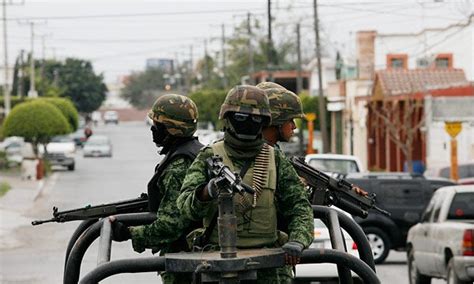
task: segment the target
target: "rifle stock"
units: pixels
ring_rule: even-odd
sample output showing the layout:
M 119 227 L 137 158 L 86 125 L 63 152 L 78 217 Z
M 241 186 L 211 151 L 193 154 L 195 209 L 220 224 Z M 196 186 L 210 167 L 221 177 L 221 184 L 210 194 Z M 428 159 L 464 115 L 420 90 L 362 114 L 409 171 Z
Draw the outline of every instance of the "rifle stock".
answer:
M 66 222 L 80 220 L 86 220 L 105 217 L 116 214 L 131 213 L 143 212 L 148 210 L 148 195 L 143 192 L 139 198 L 120 201 L 113 203 L 98 205 L 94 206 L 88 205 L 84 207 L 62 211 L 58 211 L 58 207 L 53 207 L 53 218 L 45 220 L 37 220 L 31 222 L 33 226 L 51 222 L 63 223 Z
M 353 189 L 353 185 L 343 179 L 335 179 L 320 171 L 310 166 L 300 157 L 292 157 L 290 161 L 300 177 L 304 178 L 306 185 L 316 191 L 321 190 L 323 191 L 315 194 L 321 193 L 324 195 L 319 199 L 322 205 L 333 205 L 351 214 L 364 218 L 368 217 L 368 210 L 371 209 L 377 210 L 383 214 L 390 215 L 390 213 L 377 207 L 375 203 L 375 199 L 376 195 L 373 193 L 366 196 L 356 193 Z

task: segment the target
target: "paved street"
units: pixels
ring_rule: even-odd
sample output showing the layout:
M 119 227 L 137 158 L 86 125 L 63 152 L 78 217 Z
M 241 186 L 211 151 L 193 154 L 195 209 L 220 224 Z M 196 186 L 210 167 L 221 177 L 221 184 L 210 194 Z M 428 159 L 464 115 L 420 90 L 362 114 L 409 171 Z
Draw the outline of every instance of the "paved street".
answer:
M 51 217 L 51 209 L 54 204 L 61 210 L 74 208 L 90 204 L 97 204 L 138 197 L 140 193 L 146 191 L 145 187 L 155 164 L 159 159 L 156 153 L 156 149 L 150 140 L 150 133 L 144 123 L 137 123 L 102 126 L 93 131 L 107 135 L 111 138 L 114 149 L 113 158 L 82 158 L 81 152 L 77 153 L 76 171 L 59 170 L 56 183 L 52 186 L 46 187 L 42 196 L 33 203 L 25 215 L 21 217 L 16 217 L 21 226 L 14 230 L 8 237 L 10 245 L 0 247 L 0 283 L 58 283 L 62 282 L 63 262 L 64 254 L 68 239 L 78 223 L 74 222 L 63 224 L 46 224 L 34 227 L 28 224 L 31 220 Z M 388 262 L 378 266 L 377 271 L 383 283 L 408 284 L 405 253 L 391 252 Z M 157 283 L 157 276 L 153 273 L 136 275 L 122 275 L 109 278 L 105 283 L 131 283 Z M 114 244 L 112 254 L 112 259 L 142 256 L 132 252 L 130 242 Z M 83 276 L 95 266 L 97 255 L 97 244 L 88 250 L 83 263 L 81 275 Z M 438 280 L 431 283 L 445 283 Z

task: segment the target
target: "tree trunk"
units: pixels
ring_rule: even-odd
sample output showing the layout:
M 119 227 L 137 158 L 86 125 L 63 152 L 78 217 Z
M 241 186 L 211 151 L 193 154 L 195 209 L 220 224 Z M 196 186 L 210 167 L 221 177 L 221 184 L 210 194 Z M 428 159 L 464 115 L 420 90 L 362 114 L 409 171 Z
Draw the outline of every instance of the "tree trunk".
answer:
M 408 150 L 406 156 L 407 167 L 407 171 L 410 173 L 413 173 L 413 168 L 412 151 L 412 147 L 408 147 Z

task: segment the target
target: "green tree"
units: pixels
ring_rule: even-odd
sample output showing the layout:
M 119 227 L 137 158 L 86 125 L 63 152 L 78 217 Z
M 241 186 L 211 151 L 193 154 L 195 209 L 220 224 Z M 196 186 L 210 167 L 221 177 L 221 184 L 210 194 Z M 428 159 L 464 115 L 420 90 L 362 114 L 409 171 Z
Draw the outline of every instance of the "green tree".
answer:
M 38 143 L 47 144 L 53 136 L 64 134 L 67 134 L 70 130 L 69 124 L 64 116 L 59 109 L 50 103 L 40 100 L 33 100 L 19 104 L 15 107 L 6 118 L 3 124 L 3 134 L 5 137 L 12 136 L 17 136 L 24 137 L 25 141 L 32 142 L 35 155 L 38 155 Z
M 320 130 L 320 124 L 319 103 L 319 98 L 316 96 L 311 96 L 306 92 L 302 92 L 299 96 L 302 102 L 304 112 L 307 113 L 315 113 L 316 115 L 316 119 L 314 125 L 315 130 Z M 330 113 L 326 111 L 326 121 L 330 122 Z M 330 129 L 330 123 L 329 122 L 328 124 L 328 129 Z
M 79 112 L 89 113 L 99 108 L 104 100 L 107 89 L 103 81 L 103 76 L 95 74 L 91 62 L 73 58 L 67 58 L 64 62 L 55 60 L 35 60 L 35 83 L 39 96 L 46 97 L 65 97 L 70 99 Z M 16 94 L 19 89 L 23 90 L 20 95 L 26 96 L 30 86 L 30 75 L 29 60 L 21 65 L 18 61 L 15 65 L 15 70 L 13 84 L 13 93 Z M 19 77 L 19 69 L 24 71 L 22 77 Z
M 188 96 L 197 104 L 199 115 L 199 122 L 211 122 L 216 129 L 220 125 L 218 121 L 218 117 L 221 105 L 224 101 L 226 95 L 226 91 L 222 90 L 214 89 L 203 89 L 192 93 Z
M 75 108 L 73 104 L 69 99 L 65 98 L 52 97 L 47 97 L 42 99 L 49 103 L 50 103 L 57 107 L 65 117 L 67 120 L 70 126 L 71 130 L 71 132 L 77 130 L 78 126 L 78 123 L 79 115 L 76 108 Z
M 89 61 L 81 60 L 82 59 L 67 58 L 65 62 L 59 70 L 59 88 L 64 88 L 64 92 L 61 96 L 70 98 L 79 112 L 89 113 L 98 109 L 105 99 L 107 88 L 103 82 L 103 75 L 95 75 L 92 65 Z
M 131 74 L 126 83 L 125 82 L 125 87 L 121 91 L 121 96 L 128 101 L 135 107 L 141 109 L 150 108 L 154 101 L 158 96 L 164 92 L 166 84 L 166 81 L 163 77 L 164 73 L 161 69 L 155 68 L 149 68 L 144 71 Z

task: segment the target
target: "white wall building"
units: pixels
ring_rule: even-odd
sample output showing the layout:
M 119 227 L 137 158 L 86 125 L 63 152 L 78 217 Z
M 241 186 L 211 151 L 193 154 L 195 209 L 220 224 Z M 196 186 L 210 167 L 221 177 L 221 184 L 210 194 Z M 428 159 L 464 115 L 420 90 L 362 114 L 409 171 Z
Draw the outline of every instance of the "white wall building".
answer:
M 426 67 L 436 63 L 436 58 L 443 58 L 448 59 L 450 56 L 453 64 L 449 67 L 458 68 L 464 70 L 466 77 L 469 81 L 474 82 L 474 15 L 472 15 L 466 22 L 455 24 L 442 28 L 430 28 L 414 33 L 386 34 L 375 33 L 375 52 L 374 56 L 375 70 L 380 70 L 390 68 L 388 64 L 388 55 L 395 55 L 406 56 L 407 62 L 405 69 L 412 69 Z M 439 64 L 444 64 L 440 60 Z

